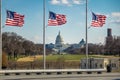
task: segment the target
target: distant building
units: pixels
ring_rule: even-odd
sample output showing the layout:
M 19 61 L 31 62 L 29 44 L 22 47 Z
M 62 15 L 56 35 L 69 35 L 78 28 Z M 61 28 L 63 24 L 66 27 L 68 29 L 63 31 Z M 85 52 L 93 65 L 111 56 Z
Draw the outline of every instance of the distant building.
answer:
M 52 43 L 48 44 L 46 44 L 46 48 L 49 49 L 53 49 L 54 48 L 54 44 Z
M 85 46 L 85 42 L 83 38 L 78 44 L 64 44 L 64 41 L 62 36 L 61 35 L 60 30 L 55 40 L 55 44 L 51 43 L 46 45 L 46 48 L 51 49 L 54 51 L 56 52 L 54 53 L 60 54 L 64 54 L 64 50 L 68 48 L 68 47 L 72 47 L 73 49 L 80 48 Z
M 89 58 L 88 60 L 88 64 L 87 63 L 87 59 L 81 59 L 81 63 L 80 61 L 81 65 L 80 67 L 82 68 L 80 69 L 86 69 L 88 65 L 88 70 L 89 69 L 106 69 L 106 67 L 109 63 L 109 60 L 104 58 Z
M 113 42 L 112 29 L 108 28 L 107 33 L 106 42 L 106 44 L 109 48 L 109 44 Z
M 107 31 L 107 35 L 105 45 L 105 54 L 120 54 L 120 36 L 112 36 L 112 29 L 108 28 Z
M 58 49 L 62 48 L 64 46 L 64 42 L 62 36 L 60 34 L 60 30 L 59 33 L 56 38 L 55 43 L 55 48 Z
M 88 68 L 91 69 L 107 69 L 107 65 L 110 65 L 113 71 L 114 70 L 119 70 L 120 66 L 119 68 L 119 58 L 110 58 L 112 59 L 104 58 L 89 58 L 88 61 Z M 82 69 L 86 69 L 87 67 L 87 59 L 81 59 L 80 65 L 81 63 L 80 68 Z
M 78 44 L 71 44 L 72 48 L 76 49 L 79 48 L 83 48 L 85 46 L 85 42 L 83 38 Z
M 56 38 L 55 43 L 53 50 L 57 52 L 59 54 L 64 54 L 63 51 L 70 46 L 68 44 L 64 44 L 63 38 L 62 37 L 60 33 L 60 30 Z

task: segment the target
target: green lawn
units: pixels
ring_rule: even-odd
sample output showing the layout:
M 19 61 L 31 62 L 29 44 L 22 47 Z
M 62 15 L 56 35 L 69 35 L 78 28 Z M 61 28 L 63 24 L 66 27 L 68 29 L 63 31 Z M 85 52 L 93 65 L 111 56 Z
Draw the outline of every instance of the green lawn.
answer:
M 80 59 L 85 58 L 86 58 L 86 55 L 73 55 L 67 54 L 69 55 L 47 55 L 46 58 L 47 61 L 55 61 L 59 59 L 60 58 L 62 58 L 66 61 L 80 61 Z M 94 56 L 89 55 L 89 57 L 93 57 Z M 44 58 L 39 59 L 42 60 Z
M 80 60 L 81 58 L 85 58 L 87 56 L 83 55 L 50 55 L 45 58 L 48 60 L 57 60 L 59 58 L 64 58 L 66 60 Z
M 64 59 L 66 61 L 80 61 L 80 59 L 86 58 L 86 55 L 75 55 L 68 54 L 64 55 L 46 55 L 46 60 L 49 61 L 55 61 L 61 58 L 62 59 Z M 90 57 L 95 58 L 108 58 L 108 56 L 94 55 L 89 55 L 89 58 L 92 58 Z M 43 58 L 38 59 L 41 60 L 43 60 Z M 114 56 L 109 56 L 112 57 Z
M 46 55 L 46 60 L 49 61 L 55 61 L 59 60 L 72 61 L 79 61 L 84 58 L 86 58 L 86 55 L 80 55 L 76 54 L 72 55 L 73 54 L 66 54 L 64 55 Z M 118 58 L 114 56 L 110 56 L 98 55 L 89 55 L 89 58 L 92 58 L 90 57 L 95 58 L 112 58 L 110 57 L 114 58 Z M 38 58 L 35 59 L 38 60 L 42 61 L 43 59 L 43 55 L 38 55 L 42 57 Z M 19 57 L 15 59 L 14 58 L 10 59 L 13 60 L 13 61 L 21 58 L 21 56 L 19 56 Z M 23 56 L 23 58 L 24 58 L 24 57 Z

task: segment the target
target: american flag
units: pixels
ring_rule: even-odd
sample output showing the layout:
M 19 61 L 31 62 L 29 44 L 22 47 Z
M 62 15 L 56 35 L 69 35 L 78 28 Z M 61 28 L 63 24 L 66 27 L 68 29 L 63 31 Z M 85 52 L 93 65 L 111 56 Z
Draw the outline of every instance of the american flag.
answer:
M 56 26 L 65 24 L 67 21 L 66 20 L 66 16 L 62 14 L 56 14 L 53 12 L 49 12 L 48 27 L 49 26 Z
M 96 27 L 102 27 L 103 25 L 104 23 L 105 25 L 106 16 L 104 15 L 97 15 L 93 13 L 92 14 L 92 21 L 91 26 Z
M 18 14 L 18 13 L 7 10 L 6 14 L 7 13 L 6 23 L 5 24 L 9 26 L 17 26 L 22 27 L 24 23 L 24 15 Z

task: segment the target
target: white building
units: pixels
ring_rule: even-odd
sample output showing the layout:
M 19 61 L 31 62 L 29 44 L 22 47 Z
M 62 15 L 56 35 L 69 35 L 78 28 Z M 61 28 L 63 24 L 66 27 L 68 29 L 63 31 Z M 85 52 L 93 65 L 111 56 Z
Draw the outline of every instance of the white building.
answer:
M 48 48 L 49 48 L 55 51 L 55 54 L 65 54 L 64 51 L 66 49 L 69 47 L 72 47 L 74 49 L 84 47 L 85 43 L 84 39 L 83 39 L 77 44 L 64 44 L 64 41 L 61 35 L 60 30 L 56 38 L 55 43 L 56 44 L 52 44 L 52 43 L 46 45 L 47 47 Z
M 62 37 L 60 33 L 60 30 L 56 38 L 54 47 L 53 51 L 54 50 L 58 52 L 58 54 L 63 54 L 63 50 L 64 50 L 70 46 L 68 44 L 64 44 L 63 38 Z

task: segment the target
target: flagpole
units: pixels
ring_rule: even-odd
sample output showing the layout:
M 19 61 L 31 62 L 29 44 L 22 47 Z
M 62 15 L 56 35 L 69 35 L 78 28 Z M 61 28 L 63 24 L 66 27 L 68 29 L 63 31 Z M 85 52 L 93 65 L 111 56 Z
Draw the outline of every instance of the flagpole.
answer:
M 88 1 L 86 0 L 86 65 L 87 63 L 86 67 L 88 70 L 88 34 L 87 21 L 87 15 L 88 11 L 87 13 L 88 5 Z
M 46 7 L 45 2 L 47 0 L 43 0 L 43 68 L 46 69 L 46 52 L 45 39 L 45 5 Z
M 0 70 L 2 70 L 2 37 L 1 26 L 0 29 Z M 1 22 L 1 14 L 0 16 L 0 24 Z M 0 8 L 1 6 L 1 0 L 0 1 Z M 1 12 L 1 7 L 0 9 L 0 14 Z

